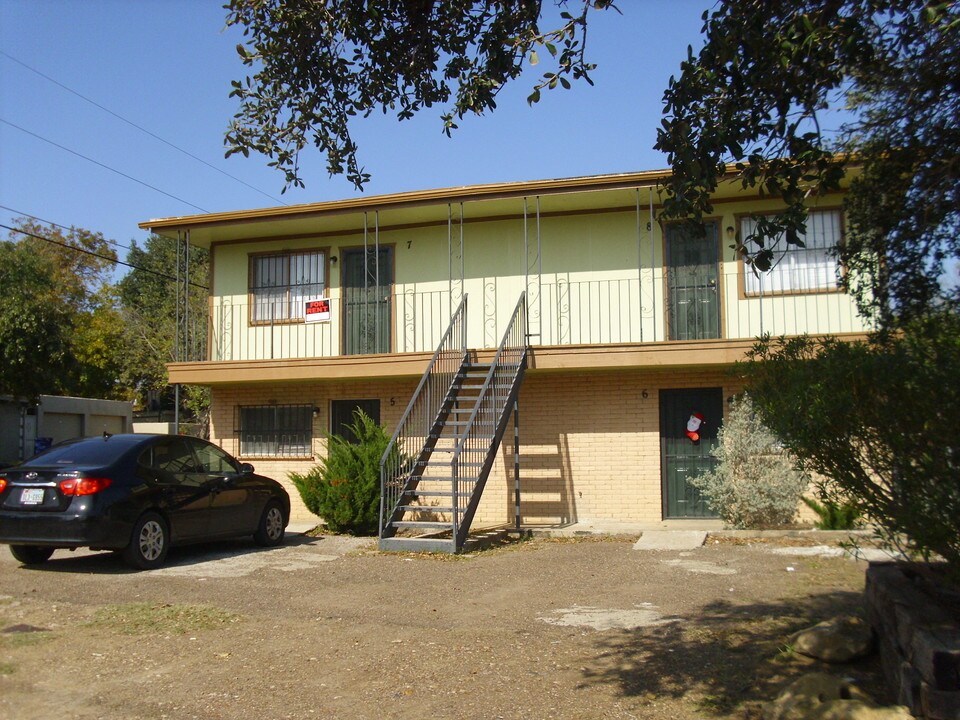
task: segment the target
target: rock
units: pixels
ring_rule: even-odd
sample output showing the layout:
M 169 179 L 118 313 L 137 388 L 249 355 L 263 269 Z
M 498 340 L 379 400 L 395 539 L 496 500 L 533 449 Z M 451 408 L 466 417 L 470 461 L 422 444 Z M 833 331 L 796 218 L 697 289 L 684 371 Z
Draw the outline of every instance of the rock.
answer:
M 764 720 L 807 720 L 813 712 L 818 710 L 825 704 L 840 700 L 845 701 L 855 700 L 864 705 L 873 705 L 871 699 L 857 687 L 846 681 L 824 673 L 810 673 L 802 676 L 785 688 L 775 700 L 767 705 L 764 710 Z
M 913 720 L 913 716 L 905 706 L 877 707 L 858 700 L 834 700 L 823 704 L 806 716 L 807 720 Z
M 905 706 L 878 707 L 867 694 L 848 681 L 822 673 L 810 673 L 800 677 L 781 692 L 778 698 L 764 707 L 763 720 L 909 720 L 913 717 Z
M 843 615 L 820 623 L 810 628 L 794 634 L 789 641 L 795 651 L 804 655 L 830 663 L 843 663 L 852 661 L 868 655 L 873 647 L 873 635 L 870 626 L 857 616 Z

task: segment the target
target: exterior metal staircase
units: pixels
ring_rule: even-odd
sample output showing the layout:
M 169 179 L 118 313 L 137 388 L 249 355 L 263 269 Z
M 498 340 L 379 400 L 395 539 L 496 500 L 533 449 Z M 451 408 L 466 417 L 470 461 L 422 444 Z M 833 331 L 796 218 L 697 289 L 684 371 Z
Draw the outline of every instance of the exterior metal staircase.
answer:
M 516 404 L 527 363 L 526 297 L 522 294 L 496 354 L 490 364 L 478 364 L 466 347 L 466 296 L 455 313 L 381 461 L 380 549 L 404 550 L 457 553 L 462 550 L 501 442 Z

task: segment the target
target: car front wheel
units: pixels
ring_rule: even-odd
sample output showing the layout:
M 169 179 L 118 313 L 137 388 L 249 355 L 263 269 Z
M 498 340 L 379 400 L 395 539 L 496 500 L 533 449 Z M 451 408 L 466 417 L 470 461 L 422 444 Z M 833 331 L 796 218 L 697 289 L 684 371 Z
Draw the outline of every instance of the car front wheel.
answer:
M 283 542 L 285 527 L 283 512 L 278 502 L 270 501 L 266 506 L 261 517 L 254 539 L 258 545 L 266 547 L 276 546 Z
M 165 520 L 157 513 L 149 512 L 140 517 L 134 528 L 130 543 L 124 551 L 124 559 L 131 566 L 138 569 L 153 569 L 161 566 L 165 560 L 169 547 L 169 532 Z
M 10 545 L 10 551 L 14 558 L 24 565 L 35 565 L 45 563 L 52 555 L 55 549 L 47 547 L 24 545 Z

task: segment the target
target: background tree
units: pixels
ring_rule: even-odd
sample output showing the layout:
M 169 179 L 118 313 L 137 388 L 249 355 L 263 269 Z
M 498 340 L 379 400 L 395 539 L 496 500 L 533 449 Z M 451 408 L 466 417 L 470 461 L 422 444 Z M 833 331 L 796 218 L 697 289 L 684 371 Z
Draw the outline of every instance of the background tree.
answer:
M 233 84 L 232 96 L 238 97 L 241 105 L 226 136 L 227 154 L 257 152 L 270 158 L 269 164 L 285 173 L 287 187 L 304 185 L 299 173 L 298 155 L 310 143 L 326 154 L 329 174 L 345 174 L 359 189 L 369 176 L 360 165 L 350 127 L 354 120 L 377 111 L 395 113 L 399 120 L 409 119 L 421 109 L 439 105 L 448 106 L 441 119 L 447 135 L 467 113 L 479 115 L 496 107 L 496 97 L 504 84 L 520 75 L 526 62 L 538 62 L 537 50 L 553 59 L 553 69 L 544 73 L 529 98 L 536 103 L 543 88 L 570 87 L 570 80 L 589 79 L 593 67 L 584 57 L 588 12 L 614 7 L 612 0 L 556 0 L 555 6 L 577 8 L 560 12 L 561 26 L 545 32 L 540 29 L 543 0 L 444 0 L 376 0 L 361 3 L 354 0 L 230 0 L 226 24 L 241 26 L 248 41 L 236 47 L 244 64 L 257 72 Z
M 40 394 L 56 392 L 61 385 L 68 365 L 68 340 L 66 330 L 70 320 L 69 307 L 56 302 L 57 289 L 50 262 L 19 243 L 4 241 L 0 243 L 0 281 L 4 290 L 0 295 L 0 393 L 33 398 Z
M 4 291 L 0 306 L 0 342 L 4 361 L 0 376 L 0 391 L 32 398 L 40 394 L 86 395 L 111 398 L 122 397 L 125 391 L 117 380 L 122 355 L 116 310 L 110 290 L 110 277 L 116 255 L 102 235 L 77 228 L 66 230 L 19 218 L 2 247 L 2 266 L 0 270 Z

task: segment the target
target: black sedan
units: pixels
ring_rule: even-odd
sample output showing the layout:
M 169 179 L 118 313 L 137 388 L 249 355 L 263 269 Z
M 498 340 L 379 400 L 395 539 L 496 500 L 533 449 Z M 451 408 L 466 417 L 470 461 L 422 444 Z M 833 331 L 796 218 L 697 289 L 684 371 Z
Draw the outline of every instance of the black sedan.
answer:
M 0 543 L 9 544 L 15 558 L 26 565 L 48 561 L 55 549 L 84 547 L 121 551 L 128 564 L 141 569 L 157 568 L 164 562 L 169 546 L 249 535 L 262 547 L 281 544 L 289 520 L 290 502 L 287 492 L 274 480 L 255 474 L 252 465 L 242 464 L 216 446 L 198 438 L 164 435 L 120 434 L 66 441 L 15 467 L 0 471 Z

